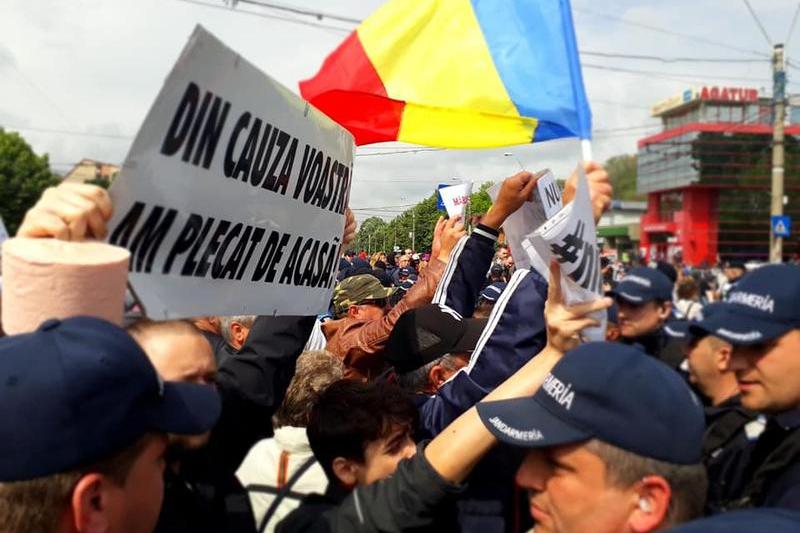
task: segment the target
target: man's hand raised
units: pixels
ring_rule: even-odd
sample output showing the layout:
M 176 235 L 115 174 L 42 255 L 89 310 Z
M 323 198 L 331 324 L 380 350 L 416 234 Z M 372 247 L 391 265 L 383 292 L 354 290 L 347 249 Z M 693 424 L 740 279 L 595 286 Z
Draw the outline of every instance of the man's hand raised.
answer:
M 613 190 L 608 173 L 599 163 L 592 161 L 583 163 L 589 189 L 594 218 L 596 225 L 599 221 L 601 216 L 610 207 Z M 573 199 L 577 189 L 577 183 L 578 175 L 575 171 L 566 181 L 563 193 L 563 203 L 567 204 Z
M 508 217 L 521 207 L 524 203 L 530 199 L 537 180 L 531 172 L 526 171 L 522 171 L 504 180 L 502 184 L 496 200 L 489 211 L 483 218 L 481 223 L 495 229 L 499 229 Z
M 110 197 L 105 189 L 93 185 L 70 183 L 63 183 L 55 187 L 48 188 L 34 206 L 27 212 L 17 233 L 17 237 L 42 238 L 53 238 L 64 240 L 78 241 L 90 238 L 103 239 L 107 233 L 106 223 L 111 217 L 113 209 Z
M 432 251 L 439 251 L 434 257 L 445 263 L 449 262 L 449 257 L 451 252 L 458 242 L 466 233 L 465 228 L 460 216 L 446 220 L 440 219 L 434 232 L 434 242 L 432 246 Z
M 552 261 L 550 265 L 550 275 L 548 289 L 548 296 L 545 306 L 544 314 L 548 337 L 548 347 L 563 354 L 580 344 L 579 334 L 584 328 L 598 326 L 599 322 L 588 316 L 593 312 L 606 309 L 612 305 L 612 300 L 608 298 L 602 298 L 592 301 L 569 306 L 565 305 L 561 284 L 561 274 L 560 267 L 557 261 Z

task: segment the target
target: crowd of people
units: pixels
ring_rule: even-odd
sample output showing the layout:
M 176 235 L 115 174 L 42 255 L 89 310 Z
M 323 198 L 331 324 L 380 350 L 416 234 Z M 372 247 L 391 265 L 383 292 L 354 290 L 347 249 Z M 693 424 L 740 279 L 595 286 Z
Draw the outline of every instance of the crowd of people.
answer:
M 0 338 L 0 530 L 11 532 L 375 532 L 420 531 L 512 532 L 799 531 L 800 517 L 800 266 L 767 264 L 750 272 L 733 262 L 718 273 L 662 263 L 642 267 L 603 261 L 604 298 L 567 306 L 558 262 L 551 263 L 548 275 L 515 266 L 511 248 L 498 242 L 504 221 L 530 199 L 536 180 L 530 172 L 521 172 L 505 180 L 491 209 L 469 233 L 458 217 L 437 221 L 431 250 L 368 254 L 348 250 L 355 237 L 355 218 L 347 211 L 339 271 L 330 306 L 313 316 L 201 316 L 186 320 L 150 321 L 130 305 L 123 325 L 90 316 L 54 317 L 29 332 Z M 16 237 L 81 240 L 105 237 L 111 199 L 101 187 L 72 184 L 53 188 L 27 214 Z M 596 221 L 611 202 L 612 191 L 607 172 L 592 162 L 585 168 Z M 585 342 L 580 332 L 597 325 L 596 312 L 607 311 L 606 342 Z M 577 175 L 566 181 L 564 199 L 574 195 Z

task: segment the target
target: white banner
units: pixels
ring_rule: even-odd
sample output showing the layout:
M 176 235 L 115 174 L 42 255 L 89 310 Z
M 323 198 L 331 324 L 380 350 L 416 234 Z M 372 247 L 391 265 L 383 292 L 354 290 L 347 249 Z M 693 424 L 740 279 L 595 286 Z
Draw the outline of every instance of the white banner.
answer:
M 464 217 L 467 205 L 470 203 L 470 197 L 472 190 L 472 182 L 468 182 L 440 188 L 439 193 L 449 217 L 454 218 L 458 216 Z
M 588 184 L 583 168 L 579 166 L 577 190 L 573 201 L 535 231 L 524 239 L 523 246 L 532 262 L 540 261 L 539 269 L 547 267 L 552 259 L 557 259 L 561 267 L 562 285 L 566 304 L 572 305 L 581 302 L 592 301 L 602 296 L 602 287 L 595 225 Z M 593 341 L 605 340 L 606 314 L 603 310 L 592 316 L 600 322 L 600 327 L 583 330 L 583 335 Z M 546 278 L 550 274 L 546 269 L 543 274 Z
M 198 25 L 171 72 L 136 137 L 122 169 L 110 190 L 115 207 L 109 242 L 131 250 L 130 280 L 149 317 L 157 319 L 209 315 L 272 314 L 315 314 L 328 306 L 339 260 L 345 209 L 348 205 L 353 165 L 352 135 L 260 71 Z

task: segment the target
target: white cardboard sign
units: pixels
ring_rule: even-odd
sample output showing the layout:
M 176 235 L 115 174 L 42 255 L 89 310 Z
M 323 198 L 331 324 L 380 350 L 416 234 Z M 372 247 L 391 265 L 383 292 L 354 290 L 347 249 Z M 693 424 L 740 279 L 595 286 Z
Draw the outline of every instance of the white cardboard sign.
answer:
M 454 218 L 458 216 L 464 217 L 467 205 L 470 203 L 470 197 L 472 190 L 472 182 L 467 182 L 447 187 L 443 187 L 438 190 L 449 217 Z
M 116 211 L 110 223 L 109 242 L 131 250 L 130 280 L 149 317 L 160 319 L 204 315 L 273 314 L 315 314 L 328 306 L 339 261 L 345 209 L 348 205 L 353 164 L 353 141 L 350 134 L 198 26 L 163 86 L 134 141 L 122 169 L 110 190 Z
M 530 201 L 526 201 L 523 206 L 509 216 L 502 226 L 505 237 L 510 247 L 517 267 L 524 269 L 536 268 L 547 280 L 548 274 L 547 263 L 542 263 L 537 254 L 528 254 L 525 249 L 524 242 L 527 236 L 560 210 L 561 202 L 561 191 L 552 173 L 549 169 L 536 172 L 537 186 Z M 495 202 L 502 184 L 497 182 L 488 192 L 493 202 Z M 549 209 L 544 203 L 548 198 L 548 190 L 550 194 L 550 205 Z M 553 208 L 557 201 L 559 208 Z
M 552 258 L 558 260 L 561 267 L 562 279 L 562 287 L 566 303 L 570 305 L 597 299 L 602 296 L 602 289 L 595 223 L 587 180 L 583 169 L 579 166 L 577 188 L 574 200 L 546 222 L 524 240 L 523 245 L 531 262 L 539 262 L 537 269 L 546 269 Z M 586 329 L 582 333 L 591 341 L 605 340 L 606 312 L 602 311 L 592 315 L 601 323 L 600 327 Z M 546 278 L 549 274 L 548 270 L 539 270 Z

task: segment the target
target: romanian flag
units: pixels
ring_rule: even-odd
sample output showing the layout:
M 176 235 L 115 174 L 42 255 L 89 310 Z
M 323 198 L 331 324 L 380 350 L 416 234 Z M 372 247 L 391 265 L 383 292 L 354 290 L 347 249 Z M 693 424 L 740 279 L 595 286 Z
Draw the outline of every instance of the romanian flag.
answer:
M 397 141 L 451 148 L 478 148 L 520 144 L 566 137 L 591 138 L 591 116 L 583 84 L 569 0 L 390 0 L 361 24 L 325 61 L 316 76 L 300 83 L 301 96 L 351 132 L 359 145 L 387 141 Z

